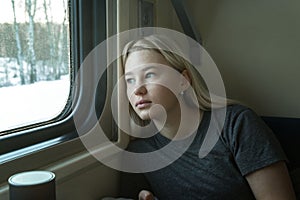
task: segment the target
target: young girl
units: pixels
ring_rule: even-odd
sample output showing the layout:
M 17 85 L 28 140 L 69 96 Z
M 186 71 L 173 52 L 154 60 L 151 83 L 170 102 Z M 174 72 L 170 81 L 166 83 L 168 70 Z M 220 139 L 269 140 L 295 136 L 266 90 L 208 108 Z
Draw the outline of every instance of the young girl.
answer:
M 149 191 L 141 191 L 139 199 L 152 199 L 156 197 L 161 200 L 174 199 L 185 199 L 232 200 L 239 199 L 244 200 L 253 199 L 286 200 L 296 199 L 285 162 L 286 158 L 279 144 L 270 130 L 252 110 L 228 100 L 226 105 L 216 100 L 212 100 L 201 76 L 189 62 L 172 51 L 173 46 L 166 42 L 164 37 L 154 35 L 130 42 L 125 46 L 122 56 L 122 63 L 126 85 L 127 96 L 130 103 L 130 113 L 134 123 L 145 127 L 152 121 L 160 132 L 148 138 L 137 138 L 131 141 L 126 150 L 139 153 L 152 152 L 163 148 L 171 142 L 175 141 L 179 145 L 171 149 L 168 154 L 161 154 L 162 159 L 167 159 L 181 149 L 183 144 L 188 138 L 193 137 L 193 141 L 178 159 L 163 168 L 143 173 L 150 186 Z M 216 119 L 226 109 L 225 121 L 218 134 L 219 138 L 206 156 L 199 158 L 199 151 L 209 128 L 212 112 L 216 112 Z M 163 106 L 163 112 L 157 105 Z M 213 103 L 220 106 L 211 107 Z M 141 166 L 148 164 L 144 162 Z

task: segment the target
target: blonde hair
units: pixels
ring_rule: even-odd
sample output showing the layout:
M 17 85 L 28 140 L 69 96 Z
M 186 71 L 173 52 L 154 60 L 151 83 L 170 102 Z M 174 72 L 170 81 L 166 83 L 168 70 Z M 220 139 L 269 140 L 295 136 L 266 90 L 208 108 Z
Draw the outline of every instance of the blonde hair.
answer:
M 124 72 L 125 70 L 125 65 L 128 57 L 131 53 L 136 51 L 145 50 L 154 51 L 162 55 L 164 58 L 170 65 L 172 67 L 181 73 L 186 69 L 190 78 L 190 84 L 196 96 L 197 100 L 197 105 L 200 110 L 204 111 L 208 111 L 212 109 L 212 103 L 213 103 L 219 107 L 223 107 L 233 102 L 231 100 L 225 99 L 226 102 L 224 106 L 224 97 L 221 101 L 211 102 L 210 94 L 203 79 L 193 65 L 181 56 L 173 52 L 180 52 L 180 49 L 174 41 L 171 41 L 167 38 L 157 35 L 151 35 L 138 40 L 132 41 L 126 44 L 123 50 L 121 60 L 121 64 Z M 141 122 L 140 119 L 130 105 L 130 114 L 134 121 L 141 125 L 145 124 L 145 122 Z M 186 92 L 185 96 L 191 95 Z

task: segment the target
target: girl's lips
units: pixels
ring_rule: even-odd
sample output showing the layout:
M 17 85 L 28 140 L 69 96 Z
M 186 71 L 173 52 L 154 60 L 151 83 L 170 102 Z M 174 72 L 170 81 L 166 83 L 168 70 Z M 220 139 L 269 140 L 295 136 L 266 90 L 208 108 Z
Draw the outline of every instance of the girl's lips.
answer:
M 134 105 L 138 108 L 144 108 L 150 105 L 152 102 L 148 100 L 141 100 L 139 101 Z

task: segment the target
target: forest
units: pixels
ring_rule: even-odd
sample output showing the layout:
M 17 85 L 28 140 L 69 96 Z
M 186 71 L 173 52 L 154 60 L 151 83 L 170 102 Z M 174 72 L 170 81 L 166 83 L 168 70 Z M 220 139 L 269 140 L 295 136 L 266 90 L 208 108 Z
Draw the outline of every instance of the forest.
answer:
M 21 4 L 17 4 L 14 0 L 10 0 L 14 18 L 13 23 L 0 23 L 0 87 L 6 87 L 16 85 L 22 85 L 31 84 L 39 81 L 48 80 L 59 80 L 61 76 L 69 73 L 69 43 L 69 25 L 67 7 L 64 2 L 64 18 L 61 23 L 54 22 L 51 6 L 51 0 L 22 0 L 26 21 L 20 23 L 17 19 L 16 6 Z M 44 22 L 38 22 L 35 21 L 37 9 L 42 9 L 44 16 Z

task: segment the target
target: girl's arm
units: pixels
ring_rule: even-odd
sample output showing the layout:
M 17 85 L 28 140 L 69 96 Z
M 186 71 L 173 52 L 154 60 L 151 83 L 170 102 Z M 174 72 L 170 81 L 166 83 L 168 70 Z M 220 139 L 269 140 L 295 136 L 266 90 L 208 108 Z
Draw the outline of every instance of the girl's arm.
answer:
M 296 198 L 288 171 L 284 161 L 280 161 L 271 165 L 253 172 L 245 176 L 245 177 L 249 184 L 257 200 L 296 200 Z

